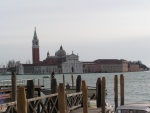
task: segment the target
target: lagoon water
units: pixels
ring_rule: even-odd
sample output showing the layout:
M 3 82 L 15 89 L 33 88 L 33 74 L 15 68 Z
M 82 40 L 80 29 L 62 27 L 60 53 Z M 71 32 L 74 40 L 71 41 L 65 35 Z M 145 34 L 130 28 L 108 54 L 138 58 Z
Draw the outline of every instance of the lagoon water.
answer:
M 114 75 L 118 75 L 118 79 L 120 79 L 120 74 L 123 74 L 124 76 L 124 80 L 125 100 L 125 104 L 129 103 L 142 102 L 150 103 L 150 71 L 145 71 L 147 72 L 137 72 L 119 73 L 95 73 L 85 74 L 81 74 L 82 80 L 86 80 L 87 87 L 88 86 L 94 86 L 95 88 L 96 84 L 97 78 L 105 77 L 106 79 L 106 87 L 107 91 L 106 102 L 107 102 L 112 105 L 114 105 Z M 28 79 L 43 78 L 43 76 L 51 76 L 49 75 L 17 75 L 17 79 Z M 65 80 L 66 84 L 69 83 L 70 85 L 72 84 L 71 75 L 72 74 L 64 74 L 65 76 Z M 49 88 L 50 86 L 50 78 L 44 78 L 44 84 L 46 88 Z M 62 74 L 56 74 L 55 76 L 57 80 L 57 83 L 61 83 L 62 81 Z M 2 76 L 1 74 L 0 78 L 1 80 L 4 79 L 11 79 L 11 77 L 10 75 L 6 75 Z M 74 74 L 74 82 L 76 82 L 76 79 L 78 74 Z M 120 81 L 117 82 L 120 83 Z M 119 92 L 119 87 L 118 90 Z M 119 95 L 120 97 L 120 94 Z

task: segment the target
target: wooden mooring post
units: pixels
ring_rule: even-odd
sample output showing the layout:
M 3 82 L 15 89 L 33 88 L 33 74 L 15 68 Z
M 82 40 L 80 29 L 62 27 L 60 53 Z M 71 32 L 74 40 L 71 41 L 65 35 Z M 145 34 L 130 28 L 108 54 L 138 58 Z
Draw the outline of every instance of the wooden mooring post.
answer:
M 58 89 L 58 101 L 59 109 L 60 113 L 66 113 L 66 98 L 65 91 L 63 83 L 60 83 Z
M 115 75 L 114 80 L 114 97 L 115 107 L 115 111 L 118 106 L 118 77 L 119 76 Z
M 27 90 L 26 91 L 27 95 L 27 99 L 34 98 L 34 92 L 35 88 L 33 80 L 27 80 Z M 28 109 L 28 113 L 31 113 L 34 112 L 30 109 Z M 33 102 L 30 104 L 34 105 L 34 102 Z
M 74 79 L 73 75 L 71 75 L 72 83 L 72 89 L 74 86 Z
M 78 75 L 76 81 L 76 92 L 80 92 L 81 90 L 81 75 Z
M 96 84 L 96 103 L 97 107 L 101 107 L 101 78 L 98 78 Z
M 52 78 L 51 81 L 51 94 L 57 93 L 57 82 L 56 78 Z M 57 97 L 52 97 L 53 102 L 55 102 Z M 58 109 L 58 102 L 57 100 L 55 107 Z M 52 113 L 57 113 L 56 109 L 53 109 Z M 50 104 L 48 104 L 48 109 L 50 106 Z M 51 103 L 52 106 L 55 106 L 53 105 L 55 104 Z M 63 86 L 64 88 L 64 84 L 63 82 Z M 48 110 L 50 113 L 49 109 Z
M 51 94 L 57 93 L 57 82 L 56 78 L 52 78 L 51 81 Z
M 27 113 L 27 106 L 26 99 L 25 88 L 23 87 L 19 87 L 18 90 L 17 102 L 17 106 L 18 112 L 16 113 Z
M 34 98 L 34 88 L 35 88 L 33 80 L 27 80 L 27 93 L 26 91 L 27 95 L 27 99 Z
M 82 81 L 82 86 L 83 100 L 83 113 L 88 113 L 88 97 L 87 86 L 85 80 Z
M 11 93 L 11 99 L 12 101 L 16 101 L 17 99 L 17 88 L 16 77 L 16 73 L 14 72 L 12 72 L 11 79 L 12 86 Z
M 120 97 L 121 101 L 120 99 L 120 105 L 124 105 L 124 77 L 122 73 L 120 76 Z
M 102 87 L 101 92 L 101 98 L 102 102 L 101 103 L 102 109 L 102 113 L 105 113 L 105 103 L 106 105 L 105 100 L 105 95 L 106 85 L 105 87 L 106 83 L 105 77 L 102 77 L 102 80 L 101 89 Z

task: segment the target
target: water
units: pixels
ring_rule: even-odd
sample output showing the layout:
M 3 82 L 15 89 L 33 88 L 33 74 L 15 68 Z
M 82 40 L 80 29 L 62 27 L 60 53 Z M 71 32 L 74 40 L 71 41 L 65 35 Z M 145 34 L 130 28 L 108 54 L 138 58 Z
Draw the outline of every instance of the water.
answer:
M 150 102 L 150 71 L 146 71 L 148 72 L 137 72 L 119 73 L 99 73 L 85 74 L 81 74 L 82 80 L 86 80 L 87 87 L 88 86 L 96 86 L 96 84 L 97 78 L 101 77 L 105 77 L 106 79 L 106 85 L 107 91 L 106 102 L 111 103 L 109 104 L 114 105 L 114 75 L 116 75 L 120 76 L 120 74 L 122 74 L 124 75 L 124 79 L 125 83 L 124 82 L 125 89 L 124 87 L 125 93 L 125 104 L 129 103 L 142 102 Z M 43 78 L 43 76 L 47 76 L 47 75 L 17 75 L 17 79 L 28 79 Z M 72 83 L 71 74 L 64 74 L 65 76 L 65 81 L 66 85 L 68 82 L 71 86 Z M 61 83 L 63 81 L 62 76 L 62 74 L 56 74 L 55 77 L 57 79 L 57 83 Z M 50 86 L 50 80 L 49 78 L 45 78 L 45 87 L 49 88 Z M 0 79 L 11 79 L 11 76 L 7 75 L 3 76 L 0 76 Z M 78 74 L 74 74 L 74 82 L 76 82 L 76 79 Z M 120 79 L 120 77 L 117 78 Z M 120 81 L 117 82 L 120 83 Z M 119 91 L 119 88 L 118 89 Z M 119 95 L 120 97 L 120 94 Z

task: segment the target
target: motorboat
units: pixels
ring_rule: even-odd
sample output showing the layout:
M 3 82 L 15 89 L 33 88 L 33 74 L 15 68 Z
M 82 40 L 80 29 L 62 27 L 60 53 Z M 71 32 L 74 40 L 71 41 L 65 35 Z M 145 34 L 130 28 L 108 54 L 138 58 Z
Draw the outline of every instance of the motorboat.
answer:
M 116 112 L 114 113 L 150 113 L 150 103 L 135 103 L 131 104 L 124 105 L 117 107 Z
M 51 78 L 48 76 L 43 76 L 43 78 Z
M 95 98 L 96 94 L 95 96 L 96 92 L 96 87 L 91 86 L 87 86 L 88 92 L 88 97 L 92 98 L 90 97 Z M 67 84 L 65 88 L 66 94 L 76 93 L 76 86 L 67 86 Z M 43 88 L 41 91 L 42 93 L 46 95 L 51 94 L 51 89 L 49 88 Z M 106 91 L 106 96 L 107 94 L 107 89 Z M 82 90 L 82 89 L 81 88 L 81 90 Z

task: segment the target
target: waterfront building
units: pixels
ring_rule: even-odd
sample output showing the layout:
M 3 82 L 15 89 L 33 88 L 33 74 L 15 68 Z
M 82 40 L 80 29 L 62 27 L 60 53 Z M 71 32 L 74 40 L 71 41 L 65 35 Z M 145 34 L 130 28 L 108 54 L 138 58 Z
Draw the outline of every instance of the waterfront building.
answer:
M 20 69 L 19 73 L 23 73 L 23 69 L 25 74 L 51 74 L 52 72 L 59 73 L 99 73 L 103 72 L 106 73 L 119 72 L 138 71 L 143 70 L 139 67 L 138 63 L 137 65 L 133 65 L 133 64 L 128 65 L 128 61 L 121 59 L 98 59 L 94 61 L 84 62 L 80 62 L 79 60 L 79 56 L 74 54 L 73 51 L 71 55 L 66 55 L 66 51 L 64 50 L 62 44 L 59 49 L 59 50 L 55 52 L 55 55 L 51 55 L 49 51 L 47 53 L 46 58 L 42 61 L 40 61 L 39 39 L 38 39 L 36 31 L 36 27 L 35 29 L 34 34 L 32 41 L 32 64 L 23 64 L 18 66 L 21 66 L 17 68 L 17 72 Z
M 73 51 L 71 55 L 67 55 L 66 57 L 66 61 L 62 63 L 62 73 L 83 73 L 83 65 L 79 60 L 79 56 L 74 54 Z
M 97 73 L 101 72 L 101 64 L 97 64 L 94 62 L 83 62 L 83 72 L 86 73 Z
M 95 62 L 84 62 L 83 65 L 85 74 L 86 73 L 95 73 L 102 72 L 106 73 L 119 72 L 127 72 L 128 70 L 128 62 L 126 60 L 110 59 L 99 59 L 97 60 L 93 61 Z
M 15 65 L 16 67 L 16 74 L 23 75 L 24 73 L 24 68 L 22 64 L 21 65 L 20 61 L 17 61 Z
M 27 74 L 51 74 L 52 72 L 59 73 L 83 73 L 82 64 L 79 60 L 78 57 L 79 59 L 78 55 L 73 54 L 73 53 L 70 55 L 66 55 L 66 51 L 63 49 L 62 45 L 61 45 L 59 50 L 57 51 L 56 51 L 55 55 L 50 55 L 49 50 L 47 53 L 47 58 L 42 61 L 40 61 L 40 56 L 39 52 L 40 54 L 39 47 L 39 39 L 37 37 L 36 29 L 35 29 L 33 38 L 32 43 L 32 56 L 33 64 L 23 64 L 24 69 L 24 73 Z
M 6 68 L 4 64 L 2 68 L 0 68 L 0 74 L 7 74 L 7 66 Z
M 128 70 L 129 72 L 133 72 L 142 71 L 139 66 L 138 64 L 134 63 L 129 63 L 128 66 Z
M 101 64 L 101 72 L 110 72 L 108 73 L 115 72 L 127 72 L 128 70 L 128 62 L 126 60 L 120 59 L 122 60 L 114 59 L 99 59 L 94 61 L 96 65 L 99 64 Z

